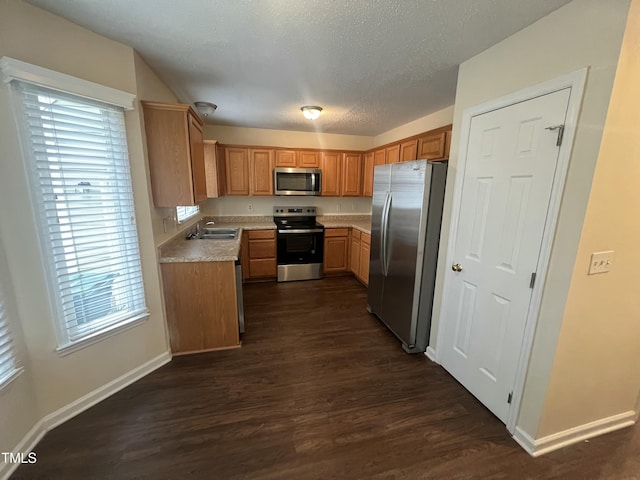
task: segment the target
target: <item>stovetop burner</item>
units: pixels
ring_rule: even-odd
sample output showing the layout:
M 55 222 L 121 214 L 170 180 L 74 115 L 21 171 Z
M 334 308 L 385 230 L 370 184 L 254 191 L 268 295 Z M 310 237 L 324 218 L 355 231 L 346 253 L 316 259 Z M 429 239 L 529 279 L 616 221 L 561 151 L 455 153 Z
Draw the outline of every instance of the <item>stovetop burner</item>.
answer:
M 274 206 L 274 220 L 279 230 L 307 228 L 312 228 L 316 229 L 324 227 L 316 221 L 316 207 L 294 207 Z

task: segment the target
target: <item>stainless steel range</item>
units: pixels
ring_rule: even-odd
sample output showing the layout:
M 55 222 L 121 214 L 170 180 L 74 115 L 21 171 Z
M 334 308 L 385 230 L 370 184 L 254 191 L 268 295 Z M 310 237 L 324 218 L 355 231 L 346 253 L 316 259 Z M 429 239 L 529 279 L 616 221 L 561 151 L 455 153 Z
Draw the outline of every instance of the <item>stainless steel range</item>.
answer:
M 298 207 L 274 206 L 274 219 L 277 229 L 277 282 L 323 278 L 323 271 L 324 227 L 316 222 L 316 207 Z

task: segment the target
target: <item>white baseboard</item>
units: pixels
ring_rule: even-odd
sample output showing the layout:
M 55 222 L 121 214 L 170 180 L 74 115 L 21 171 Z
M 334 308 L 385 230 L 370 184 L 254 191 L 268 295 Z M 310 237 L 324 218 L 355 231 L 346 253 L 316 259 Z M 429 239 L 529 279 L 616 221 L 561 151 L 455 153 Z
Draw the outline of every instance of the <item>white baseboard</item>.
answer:
M 165 352 L 160 355 L 106 384 L 46 416 L 39 421 L 34 426 L 16 446 L 12 451 L 26 453 L 31 452 L 44 435 L 49 431 L 86 410 L 169 362 L 172 357 L 170 352 Z M 0 462 L 0 479 L 7 480 L 19 465 Z
M 429 345 L 426 349 L 425 354 L 432 362 L 437 363 L 438 363 L 436 359 L 436 351 L 430 346 Z
M 635 424 L 636 418 L 636 411 L 628 411 L 616 415 L 585 424 L 534 440 L 528 433 L 517 427 L 513 438 L 526 451 L 533 457 L 537 457 L 572 444 L 607 433 L 630 426 Z

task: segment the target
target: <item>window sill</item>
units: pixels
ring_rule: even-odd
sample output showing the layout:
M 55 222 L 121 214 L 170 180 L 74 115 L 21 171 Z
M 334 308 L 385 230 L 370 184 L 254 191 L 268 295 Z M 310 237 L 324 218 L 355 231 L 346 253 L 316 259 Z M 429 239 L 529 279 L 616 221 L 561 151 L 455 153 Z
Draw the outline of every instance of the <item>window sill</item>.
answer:
M 24 368 L 20 367 L 21 368 L 16 368 L 10 375 L 1 380 L 0 381 L 0 392 L 1 392 L 6 388 L 16 379 L 21 375 L 24 370 Z
M 100 342 L 106 339 L 137 326 L 147 320 L 150 316 L 148 311 L 145 312 L 124 321 L 100 331 L 87 336 L 81 339 L 63 344 L 58 347 L 55 351 L 61 356 L 65 356 Z

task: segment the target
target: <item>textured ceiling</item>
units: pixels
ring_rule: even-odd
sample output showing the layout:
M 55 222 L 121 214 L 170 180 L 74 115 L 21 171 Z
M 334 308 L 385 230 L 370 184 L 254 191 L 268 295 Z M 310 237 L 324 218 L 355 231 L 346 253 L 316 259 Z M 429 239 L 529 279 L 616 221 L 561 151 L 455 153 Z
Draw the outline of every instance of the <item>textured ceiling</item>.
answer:
M 132 46 L 139 52 L 167 85 L 186 103 L 200 100 L 216 103 L 219 108 L 208 123 L 264 128 L 364 135 L 376 135 L 450 105 L 454 103 L 458 65 L 570 1 L 568 0 L 174 0 L 28 0 L 34 4 L 93 31 Z M 325 108 L 320 118 L 314 121 L 305 120 L 298 108 L 307 103 Z

